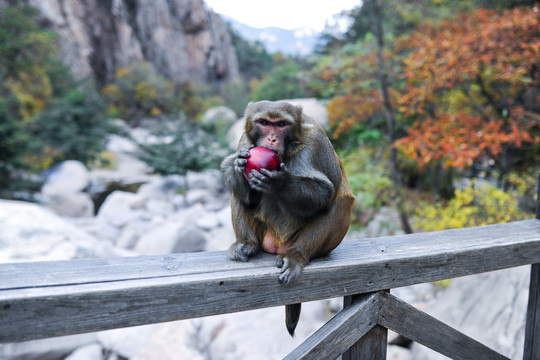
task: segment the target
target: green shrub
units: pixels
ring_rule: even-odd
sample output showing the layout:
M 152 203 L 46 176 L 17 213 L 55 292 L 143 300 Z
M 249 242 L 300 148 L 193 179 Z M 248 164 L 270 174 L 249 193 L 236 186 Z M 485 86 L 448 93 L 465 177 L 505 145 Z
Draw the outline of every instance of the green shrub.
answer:
M 227 154 L 226 148 L 218 142 L 217 137 L 196 126 L 195 123 L 184 120 L 177 120 L 173 121 L 163 121 L 152 133 L 156 140 L 151 143 L 137 143 L 142 151 L 138 156 L 141 160 L 148 164 L 155 172 L 163 175 L 184 174 L 189 170 L 196 171 L 200 171 L 210 168 L 218 168 L 222 160 Z
M 143 62 L 135 62 L 131 66 L 118 69 L 113 82 L 107 85 L 101 90 L 107 102 L 109 115 L 117 117 L 121 117 L 130 123 L 135 124 L 143 117 L 150 117 L 177 112 L 181 108 L 180 97 L 180 89 L 173 83 L 158 75 L 150 64 Z

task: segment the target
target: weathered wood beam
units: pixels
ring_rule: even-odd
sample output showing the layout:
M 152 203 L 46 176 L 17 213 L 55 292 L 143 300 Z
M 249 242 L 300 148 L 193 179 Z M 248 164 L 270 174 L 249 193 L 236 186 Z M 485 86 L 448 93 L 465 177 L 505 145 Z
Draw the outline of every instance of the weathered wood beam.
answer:
M 426 346 L 444 355 L 456 360 L 484 359 L 488 360 L 508 360 L 508 358 L 498 353 L 484 345 L 423 312 L 387 293 L 383 292 L 379 292 L 380 311 L 379 318 L 379 324 L 400 334 L 410 339 Z
M 388 333 L 387 329 L 377 324 L 372 328 L 346 351 L 342 355 L 342 360 L 385 360 L 387 352 L 387 335 Z M 347 308 L 357 297 L 363 295 L 354 295 L 344 297 L 344 308 Z
M 526 360 L 531 360 L 540 359 L 540 263 L 536 263 L 531 266 L 531 271 L 529 291 L 529 296 L 526 321 L 524 352 L 523 359 Z M 537 201 L 536 206 L 536 219 L 540 220 L 540 171 L 538 177 Z
M 20 341 L 227 313 L 376 291 L 540 262 L 540 220 L 533 219 L 511 223 L 382 238 L 345 241 L 327 257 L 312 261 L 295 283 L 289 286 L 278 285 L 279 269 L 275 268 L 273 255 L 261 254 L 246 263 L 228 261 L 224 252 L 135 257 L 131 258 L 0 264 L 0 342 Z
M 526 360 L 533 360 L 540 359 L 540 264 L 539 263 L 531 265 L 531 273 L 530 282 L 529 299 L 527 311 L 526 324 L 525 339 L 523 359 Z
M 314 359 L 335 359 L 348 349 L 360 338 L 370 331 L 377 323 L 379 308 L 378 293 L 359 296 L 354 302 L 337 314 L 292 352 L 284 358 L 285 360 Z

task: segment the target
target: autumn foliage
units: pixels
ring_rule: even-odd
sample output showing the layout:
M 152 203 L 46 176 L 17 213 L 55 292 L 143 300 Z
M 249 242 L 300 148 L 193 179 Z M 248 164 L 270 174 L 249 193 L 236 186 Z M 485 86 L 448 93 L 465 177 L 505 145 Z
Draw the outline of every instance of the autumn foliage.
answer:
M 538 88 L 538 74 L 537 67 L 540 60 L 540 11 L 536 7 L 510 10 L 499 13 L 482 9 L 470 14 L 464 14 L 459 21 L 445 21 L 439 24 L 428 24 L 422 27 L 403 43 L 413 51 L 403 60 L 404 74 L 407 81 L 406 90 L 399 99 L 399 110 L 407 116 L 415 116 L 418 120 L 408 131 L 408 135 L 395 144 L 421 165 L 437 160 L 442 161 L 443 165 L 462 168 L 472 165 L 473 161 L 484 155 L 494 157 L 501 153 L 505 146 L 520 146 L 525 142 L 533 142 L 532 128 L 539 125 L 540 116 L 529 110 L 523 100 L 523 94 L 529 89 Z
M 477 9 L 448 20 L 427 22 L 413 32 L 394 41 L 385 49 L 384 58 L 391 86 L 389 93 L 394 116 L 397 120 L 400 139 L 394 143 L 406 156 L 415 160 L 420 167 L 434 163 L 447 167 L 467 168 L 475 161 L 489 158 L 499 162 L 498 156 L 508 149 L 539 141 L 538 132 L 540 125 L 540 12 L 537 6 L 496 12 L 491 10 Z M 328 107 L 334 137 L 338 137 L 355 127 L 374 122 L 383 106 L 380 94 L 374 81 L 377 77 L 376 59 L 365 44 L 355 55 L 338 57 L 321 75 L 329 83 L 338 79 L 343 87 L 336 93 Z

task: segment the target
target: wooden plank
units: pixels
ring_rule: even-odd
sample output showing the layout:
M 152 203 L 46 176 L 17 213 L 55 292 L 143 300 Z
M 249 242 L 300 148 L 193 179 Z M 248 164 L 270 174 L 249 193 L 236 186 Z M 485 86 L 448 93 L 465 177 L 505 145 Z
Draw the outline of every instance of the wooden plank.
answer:
M 35 263 L 0 264 L 0 342 L 19 341 L 220 314 L 375 291 L 540 262 L 540 220 L 527 220 L 506 224 L 382 238 L 345 241 L 326 258 L 314 260 L 304 271 L 296 283 L 286 287 L 278 284 L 279 269 L 274 266 L 274 257 L 263 253 L 247 263 L 228 262 L 224 252 L 188 254 L 103 260 L 81 260 Z
M 376 325 L 370 330 L 346 351 L 342 355 L 342 360 L 385 360 L 387 351 L 387 329 L 378 325 Z M 344 297 L 344 308 L 347 308 L 357 297 L 363 295 L 353 295 Z
M 536 263 L 531 266 L 531 270 L 529 296 L 526 323 L 526 327 L 523 359 L 528 360 L 540 359 L 540 289 L 540 263 Z M 536 219 L 540 220 L 540 171 L 538 175 L 536 214 Z
M 348 349 L 342 356 L 342 360 L 385 360 L 387 353 L 387 334 L 388 332 L 386 328 L 376 324 L 371 330 Z
M 472 359 L 483 360 L 502 360 L 508 358 L 498 353 L 482 344 L 423 312 L 387 293 L 380 292 L 380 309 L 379 324 L 428 347 L 444 355 L 456 360 L 468 360 Z
M 361 337 L 377 324 L 378 312 L 379 306 L 377 293 L 358 296 L 350 306 L 346 307 L 318 330 L 303 343 L 283 359 L 285 360 L 314 359 L 334 359 L 339 356 L 351 346 Z
M 527 312 L 524 351 L 523 360 L 533 360 L 540 359 L 540 264 L 538 263 L 531 266 L 531 273 L 530 282 L 529 299 Z

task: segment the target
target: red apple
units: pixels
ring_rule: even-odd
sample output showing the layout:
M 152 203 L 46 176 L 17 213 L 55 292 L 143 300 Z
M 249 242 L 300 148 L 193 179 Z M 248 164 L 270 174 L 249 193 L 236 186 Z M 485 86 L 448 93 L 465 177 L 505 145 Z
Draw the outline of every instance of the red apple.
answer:
M 248 181 L 250 180 L 249 175 L 253 169 L 259 171 L 262 169 L 266 169 L 271 171 L 278 170 L 280 166 L 281 162 L 279 157 L 276 152 L 272 150 L 265 147 L 254 147 L 249 150 L 250 157 L 248 157 L 247 162 L 245 169 L 245 176 Z

